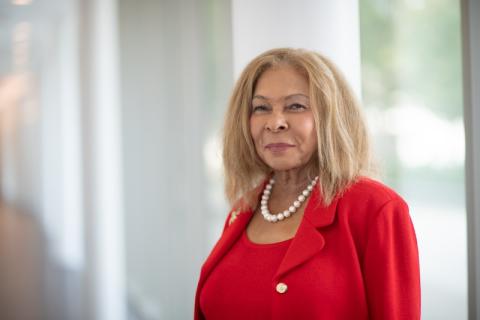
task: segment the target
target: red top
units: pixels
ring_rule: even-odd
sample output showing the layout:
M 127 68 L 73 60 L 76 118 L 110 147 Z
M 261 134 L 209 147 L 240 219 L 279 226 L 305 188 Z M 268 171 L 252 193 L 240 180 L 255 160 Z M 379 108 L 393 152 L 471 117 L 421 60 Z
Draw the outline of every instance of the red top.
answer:
M 379 182 L 366 178 L 361 178 L 326 206 L 321 206 L 321 195 L 317 187 L 311 194 L 306 204 L 302 220 L 280 263 L 275 270 L 266 304 L 272 315 L 263 319 L 288 320 L 294 319 L 414 320 L 420 320 L 421 300 L 419 262 L 416 236 L 406 203 L 397 193 Z M 230 293 L 226 294 L 219 290 L 212 294 L 220 295 L 230 302 L 225 305 L 219 303 L 215 305 L 219 310 L 212 311 L 207 302 L 203 311 L 200 306 L 200 293 L 226 259 L 231 259 L 229 254 L 244 232 L 253 214 L 252 210 L 242 210 L 234 208 L 227 217 L 222 235 L 203 265 L 200 274 L 195 301 L 194 320 L 210 320 L 209 315 L 214 312 L 218 315 L 230 314 L 233 298 L 244 303 L 236 303 L 235 313 L 258 308 L 258 304 L 245 303 L 259 297 L 256 286 L 252 288 L 251 283 L 255 282 L 256 272 L 240 272 L 238 267 L 246 265 L 244 261 L 230 274 L 221 272 L 229 277 Z M 264 291 L 266 287 L 259 284 L 258 289 Z M 273 261 L 269 268 L 274 268 Z
M 206 281 L 200 296 L 200 305 L 202 312 L 207 320 L 264 319 L 272 319 L 271 301 L 272 281 L 275 273 L 289 246 L 291 239 L 269 244 L 259 244 L 251 242 L 244 231 L 227 255 L 222 259 Z

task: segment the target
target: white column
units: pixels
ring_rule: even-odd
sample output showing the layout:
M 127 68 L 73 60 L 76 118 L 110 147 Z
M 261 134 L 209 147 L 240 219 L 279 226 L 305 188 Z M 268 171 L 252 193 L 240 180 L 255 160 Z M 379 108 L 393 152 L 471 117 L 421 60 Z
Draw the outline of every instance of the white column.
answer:
M 343 72 L 356 94 L 360 98 L 360 53 L 358 0 L 337 1 L 331 0 L 264 0 L 260 1 L 252 0 L 232 0 L 234 68 L 235 78 L 252 58 L 262 52 L 275 47 L 291 47 L 304 48 L 318 51 L 330 58 Z
M 82 40 L 81 90 L 82 96 L 82 129 L 84 157 L 84 192 L 85 224 L 85 261 L 86 265 L 85 288 L 86 313 L 89 320 L 126 320 L 125 276 L 123 210 L 123 191 L 121 137 L 121 121 L 118 65 L 117 28 L 117 0 L 89 0 L 79 2 L 81 12 L 80 24 Z

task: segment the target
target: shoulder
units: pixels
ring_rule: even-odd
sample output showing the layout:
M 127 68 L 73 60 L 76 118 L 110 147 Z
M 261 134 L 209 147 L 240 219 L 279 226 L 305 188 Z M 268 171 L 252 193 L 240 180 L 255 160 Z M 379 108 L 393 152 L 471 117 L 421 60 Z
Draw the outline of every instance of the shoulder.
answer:
M 395 202 L 406 205 L 405 200 L 393 189 L 379 181 L 366 177 L 361 177 L 347 188 L 339 197 L 339 204 L 352 203 L 356 205 L 362 205 L 372 207 L 380 207 L 388 203 Z
M 370 224 L 380 216 L 389 216 L 393 218 L 398 215 L 407 217 L 409 214 L 409 209 L 407 204 L 403 198 L 393 189 L 378 181 L 365 177 L 361 177 L 341 194 L 338 196 L 338 200 L 336 208 L 336 212 L 340 219 L 346 219 L 352 223 L 360 225 Z
M 393 234 L 405 234 L 413 230 L 408 206 L 404 199 L 393 189 L 378 181 L 368 178 L 362 177 L 345 190 L 343 194 L 339 196 L 336 208 L 337 222 L 342 226 L 347 226 L 359 249 L 362 253 L 367 240 L 372 233 L 385 234 L 390 231 Z

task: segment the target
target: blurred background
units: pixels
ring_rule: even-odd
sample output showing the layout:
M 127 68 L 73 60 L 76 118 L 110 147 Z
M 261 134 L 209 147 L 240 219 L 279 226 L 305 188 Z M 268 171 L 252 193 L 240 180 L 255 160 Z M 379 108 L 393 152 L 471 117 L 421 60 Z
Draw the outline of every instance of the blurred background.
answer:
M 304 47 L 321 51 L 337 63 L 362 101 L 374 140 L 376 155 L 383 169 L 382 180 L 400 193 L 409 204 L 418 239 L 421 263 L 423 319 L 467 319 L 467 247 L 465 189 L 465 146 L 463 108 L 461 22 L 460 0 L 348 0 L 344 1 L 162 0 L 0 0 L 0 316 L 1 320 L 58 319 L 133 320 L 192 319 L 195 290 L 201 264 L 218 238 L 229 208 L 224 197 L 220 142 L 222 121 L 234 80 L 249 60 L 266 49 L 282 46 Z

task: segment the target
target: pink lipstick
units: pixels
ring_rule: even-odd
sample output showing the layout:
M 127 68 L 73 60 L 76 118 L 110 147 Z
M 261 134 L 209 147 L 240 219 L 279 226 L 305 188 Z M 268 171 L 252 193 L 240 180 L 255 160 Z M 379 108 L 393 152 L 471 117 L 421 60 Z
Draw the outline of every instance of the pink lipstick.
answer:
M 282 152 L 288 149 L 289 148 L 294 147 L 294 145 L 286 143 L 270 143 L 265 146 L 265 148 L 275 153 Z

